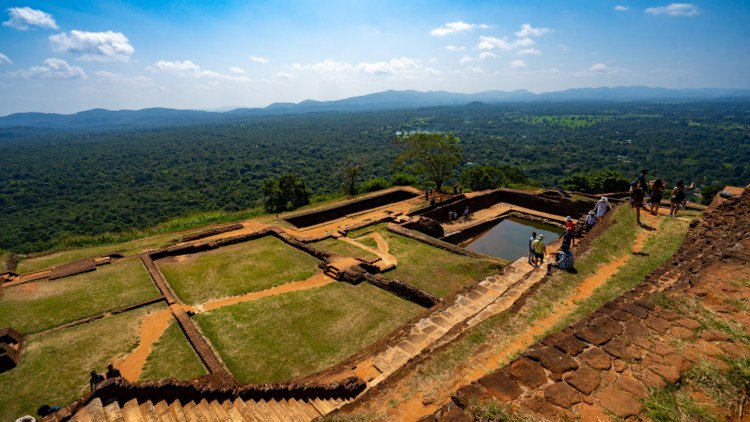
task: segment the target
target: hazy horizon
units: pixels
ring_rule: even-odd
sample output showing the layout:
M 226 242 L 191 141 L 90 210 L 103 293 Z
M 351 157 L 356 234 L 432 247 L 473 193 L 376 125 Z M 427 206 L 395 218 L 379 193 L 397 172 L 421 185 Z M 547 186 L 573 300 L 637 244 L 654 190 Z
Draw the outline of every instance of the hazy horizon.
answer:
M 462 93 L 527 90 L 535 93 L 561 91 L 575 88 L 633 86 L 700 89 L 705 88 L 750 89 L 750 32 L 747 28 L 750 4 L 740 1 L 677 3 L 653 1 L 578 3 L 549 1 L 511 2 L 472 1 L 459 4 L 448 1 L 318 2 L 310 1 L 206 2 L 86 1 L 63 5 L 47 0 L 10 4 L 0 12 L 0 116 L 20 112 L 49 112 L 67 114 L 90 109 L 129 110 L 157 107 L 204 110 L 267 106 L 274 102 L 329 101 L 391 90 L 442 91 Z

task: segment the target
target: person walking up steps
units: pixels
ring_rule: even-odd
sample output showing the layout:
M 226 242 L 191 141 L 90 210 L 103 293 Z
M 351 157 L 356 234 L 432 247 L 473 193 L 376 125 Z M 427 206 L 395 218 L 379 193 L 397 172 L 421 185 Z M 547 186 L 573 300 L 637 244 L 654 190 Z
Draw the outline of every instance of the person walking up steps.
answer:
M 601 220 L 608 211 L 612 209 L 611 205 L 606 197 L 602 197 L 597 203 L 594 210 L 596 214 L 597 219 Z

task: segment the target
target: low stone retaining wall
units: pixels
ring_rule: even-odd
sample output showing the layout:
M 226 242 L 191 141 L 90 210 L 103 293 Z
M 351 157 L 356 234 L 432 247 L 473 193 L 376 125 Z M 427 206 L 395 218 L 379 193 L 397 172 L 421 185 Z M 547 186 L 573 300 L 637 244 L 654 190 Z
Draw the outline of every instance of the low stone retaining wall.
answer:
M 66 277 L 86 272 L 95 271 L 97 265 L 94 258 L 87 258 L 54 267 L 49 275 L 49 279 L 52 280 Z
M 425 243 L 429 245 L 454 254 L 467 256 L 484 259 L 493 259 L 490 257 L 472 252 L 449 243 L 426 235 L 394 224 L 388 224 L 387 230 L 400 235 Z
M 216 235 L 232 231 L 242 229 L 244 226 L 240 223 L 235 223 L 233 224 L 225 225 L 204 230 L 194 233 L 183 236 L 181 240 L 183 242 L 187 242 L 201 239 L 207 237 Z
M 373 275 L 365 272 L 362 276 L 366 281 L 371 284 L 404 299 L 415 303 L 426 308 L 431 308 L 440 302 L 439 298 L 401 281 Z
M 0 373 L 13 369 L 21 362 L 21 350 L 25 337 L 21 334 L 12 328 L 8 327 L 0 329 Z
M 503 220 L 510 217 L 514 217 L 534 221 L 559 227 L 564 227 L 558 222 L 530 214 L 514 211 L 510 211 L 492 219 L 467 227 L 462 230 L 454 232 L 449 235 L 444 236 L 441 240 L 455 245 L 472 238 L 478 234 L 487 230 L 498 224 Z

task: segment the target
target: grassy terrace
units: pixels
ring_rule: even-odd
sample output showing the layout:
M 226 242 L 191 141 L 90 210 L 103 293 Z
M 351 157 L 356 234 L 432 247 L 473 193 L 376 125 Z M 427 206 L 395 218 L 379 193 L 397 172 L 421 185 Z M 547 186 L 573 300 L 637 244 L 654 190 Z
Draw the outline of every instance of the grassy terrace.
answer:
M 41 404 L 66 405 L 79 398 L 89 390 L 88 381 L 89 371 L 105 372 L 107 364 L 116 357 L 129 353 L 137 346 L 140 317 L 149 312 L 166 309 L 164 304 L 155 304 L 147 307 L 105 318 L 57 332 L 30 336 L 22 352 L 22 362 L 18 367 L 0 374 L 0 421 L 11 421 L 25 414 L 35 415 L 36 410 Z
M 365 283 L 355 286 L 343 283 L 334 283 L 317 289 L 290 293 L 222 308 L 195 316 L 196 321 L 240 382 L 245 383 L 262 383 L 286 380 L 307 375 L 331 366 L 343 360 L 378 340 L 400 325 L 419 314 L 425 309 Z
M 157 264 L 175 291 L 186 303 L 199 304 L 208 300 L 264 290 L 284 283 L 308 279 L 317 271 L 318 259 L 288 245 L 272 236 L 266 236 L 255 240 L 183 257 L 159 260 Z
M 135 257 L 98 267 L 96 271 L 84 273 L 52 281 L 46 280 L 35 281 L 11 287 L 4 287 L 0 296 L 0 327 L 10 326 L 25 334 L 34 333 L 66 323 L 145 301 L 157 297 L 159 293 L 139 259 Z
M 386 272 L 384 276 L 406 282 L 435 295 L 439 297 L 445 297 L 464 287 L 478 282 L 489 276 L 500 272 L 503 266 L 494 261 L 459 255 L 444 251 L 413 239 L 389 232 L 384 225 L 377 225 L 350 234 L 352 238 L 356 238 L 374 230 L 378 231 L 388 244 L 390 254 L 394 255 L 398 261 L 396 269 Z
M 17 273 L 23 274 L 46 269 L 62 264 L 85 258 L 90 258 L 111 253 L 118 253 L 124 256 L 128 256 L 149 249 L 162 247 L 173 243 L 182 237 L 178 234 L 170 234 L 134 240 L 129 242 L 57 252 L 36 257 L 23 259 L 18 263 Z
M 611 217 L 617 220 L 610 229 L 594 241 L 589 253 L 576 259 L 577 274 L 557 272 L 528 297 L 524 306 L 515 313 L 506 311 L 481 323 L 449 347 L 439 351 L 430 359 L 419 365 L 414 372 L 407 376 L 405 392 L 399 401 L 408 399 L 418 392 L 429 398 L 440 386 L 448 383 L 464 369 L 465 362 L 480 353 L 512 352 L 516 346 L 521 351 L 546 335 L 578 320 L 606 302 L 616 297 L 642 282 L 644 275 L 656 268 L 674 254 L 681 244 L 690 223 L 682 219 L 659 218 L 660 229 L 647 242 L 639 255 L 634 255 L 590 297 L 578 303 L 577 309 L 571 313 L 561 315 L 553 326 L 542 328 L 527 345 L 518 342 L 539 320 L 555 314 L 559 303 L 574 292 L 582 281 L 596 272 L 600 266 L 628 254 L 640 228 L 636 225 L 633 210 L 626 205 L 619 207 Z M 695 218 L 698 213 L 684 213 L 682 217 Z M 511 360 L 516 355 L 510 354 L 505 361 Z
M 177 322 L 173 319 L 168 328 L 154 346 L 145 364 L 139 381 L 157 380 L 170 377 L 184 380 L 208 374 L 200 359 L 188 342 Z
M 310 246 L 318 250 L 343 256 L 351 257 L 367 261 L 372 261 L 378 258 L 378 256 L 357 246 L 338 239 L 329 238 L 321 241 L 310 243 Z M 362 239 L 366 242 L 361 242 L 367 246 L 377 249 L 377 244 L 371 237 L 366 239 Z

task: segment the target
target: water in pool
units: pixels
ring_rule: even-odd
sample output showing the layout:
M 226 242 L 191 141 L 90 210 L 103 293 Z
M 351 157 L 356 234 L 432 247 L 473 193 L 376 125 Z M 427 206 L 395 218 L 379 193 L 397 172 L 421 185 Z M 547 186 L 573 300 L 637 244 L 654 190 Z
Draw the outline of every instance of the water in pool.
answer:
M 562 232 L 562 228 L 519 218 L 511 217 L 504 219 L 490 229 L 461 244 L 467 250 L 513 261 L 521 257 L 528 256 L 528 241 L 532 232 L 544 235 L 547 245 L 557 239 Z

